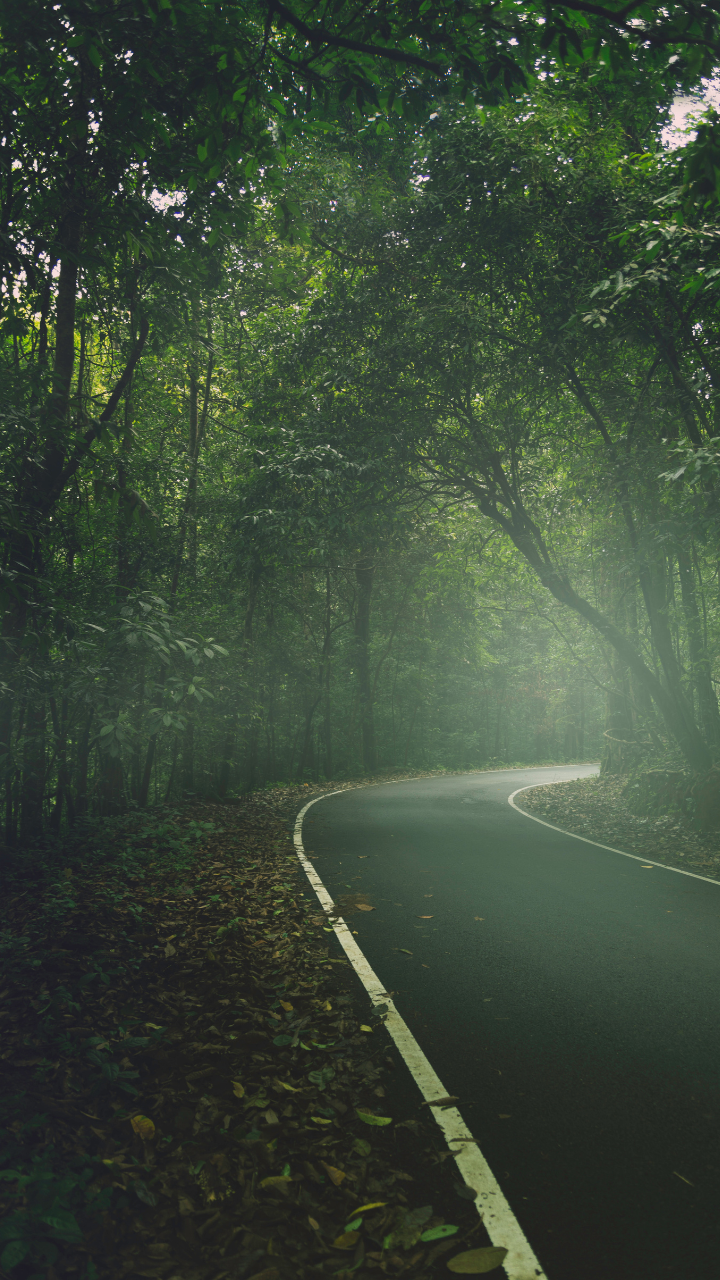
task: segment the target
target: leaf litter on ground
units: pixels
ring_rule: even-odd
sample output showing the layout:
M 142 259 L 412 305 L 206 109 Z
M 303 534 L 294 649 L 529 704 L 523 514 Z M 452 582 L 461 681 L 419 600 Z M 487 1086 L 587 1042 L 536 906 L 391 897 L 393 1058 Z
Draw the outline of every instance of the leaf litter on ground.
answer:
M 626 794 L 628 776 L 597 775 L 589 777 L 536 787 L 523 791 L 516 801 L 519 808 L 564 830 L 633 854 L 651 858 L 656 862 L 720 879 L 720 833 L 694 831 L 680 814 L 673 814 L 645 817 L 632 813 Z
M 367 1000 L 322 925 L 324 916 L 295 857 L 287 826 L 310 789 L 290 786 L 228 804 L 186 804 L 85 827 L 38 869 L 42 889 L 29 893 L 18 872 L 10 880 L 1 918 L 5 962 L 0 1004 L 4 1035 L 0 1058 L 3 1133 L 0 1151 L 0 1264 L 10 1280 L 133 1280 L 138 1276 L 169 1280 L 276 1280 L 325 1275 L 358 1280 L 377 1274 L 420 1276 L 445 1267 L 451 1250 L 487 1239 L 473 1205 L 458 1201 L 441 1139 L 379 1021 L 370 1037 L 360 1029 Z

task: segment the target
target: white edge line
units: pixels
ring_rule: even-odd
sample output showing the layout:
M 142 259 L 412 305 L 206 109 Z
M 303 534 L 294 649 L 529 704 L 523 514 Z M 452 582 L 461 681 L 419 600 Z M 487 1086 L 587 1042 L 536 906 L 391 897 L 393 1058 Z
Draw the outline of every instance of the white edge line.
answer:
M 450 1106 L 430 1108 L 444 1135 L 464 1183 L 476 1191 L 475 1206 L 493 1244 L 508 1250 L 502 1266 L 509 1280 L 548 1280 L 546 1275 L 528 1242 L 498 1183 L 458 1110 Z M 373 1004 L 387 1006 L 383 1021 L 425 1100 L 429 1102 L 447 1097 L 448 1093 L 361 950 L 344 920 L 333 916 L 333 928 L 353 968 L 363 984 Z M 302 841 L 303 819 L 309 808 L 320 800 L 361 788 L 344 788 L 313 798 L 298 814 L 294 830 L 294 842 L 297 855 L 324 910 L 329 913 L 334 902 L 305 853 Z
M 519 813 L 523 816 L 562 834 L 600 848 L 654 867 L 700 880 L 720 887 L 720 881 L 665 864 L 635 855 L 581 836 L 549 823 L 523 810 L 514 802 L 516 796 L 527 790 L 532 789 L 539 785 L 557 785 L 557 782 L 566 781 L 561 779 L 547 784 L 535 784 L 517 789 L 508 798 L 508 803 Z

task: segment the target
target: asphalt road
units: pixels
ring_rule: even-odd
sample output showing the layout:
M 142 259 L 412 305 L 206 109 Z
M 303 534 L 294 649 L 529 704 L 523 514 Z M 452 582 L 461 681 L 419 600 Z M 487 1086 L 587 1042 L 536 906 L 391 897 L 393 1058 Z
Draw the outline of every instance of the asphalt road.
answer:
M 550 1280 L 719 1280 L 720 1269 L 720 886 L 662 869 L 643 869 L 641 864 L 548 829 L 512 810 L 506 799 L 516 788 L 593 773 L 592 767 L 575 766 L 411 781 L 344 792 L 319 802 L 306 815 L 302 837 L 320 875 L 334 897 L 361 889 L 377 910 L 348 918 L 362 949 L 384 984 L 473 1131 Z

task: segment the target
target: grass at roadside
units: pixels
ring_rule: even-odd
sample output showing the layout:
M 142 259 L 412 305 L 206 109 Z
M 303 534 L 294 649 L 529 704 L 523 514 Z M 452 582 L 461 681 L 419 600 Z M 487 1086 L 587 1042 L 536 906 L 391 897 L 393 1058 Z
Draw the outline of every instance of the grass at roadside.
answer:
M 161 1280 L 280 1280 L 284 1277 L 432 1274 L 458 1252 L 489 1244 L 472 1203 L 429 1115 L 350 970 L 293 854 L 287 824 L 314 788 L 292 787 L 254 795 L 234 805 L 182 805 L 89 825 L 61 849 L 7 873 L 2 909 L 0 1210 L 0 1266 L 9 1280 L 110 1280 L 154 1276 Z

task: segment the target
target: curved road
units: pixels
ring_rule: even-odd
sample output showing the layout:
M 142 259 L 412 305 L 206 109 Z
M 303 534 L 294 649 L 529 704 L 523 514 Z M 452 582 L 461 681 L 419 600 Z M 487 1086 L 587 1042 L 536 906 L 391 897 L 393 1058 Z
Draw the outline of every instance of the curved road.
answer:
M 550 1280 L 715 1280 L 720 1276 L 720 885 L 642 864 L 545 828 L 509 807 L 508 796 L 518 788 L 590 774 L 593 766 L 568 766 L 409 781 L 342 792 L 313 805 L 303 821 L 304 844 L 326 886 L 335 897 L 361 889 L 377 910 L 349 917 L 359 944 L 464 1115 Z

